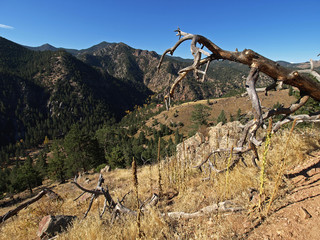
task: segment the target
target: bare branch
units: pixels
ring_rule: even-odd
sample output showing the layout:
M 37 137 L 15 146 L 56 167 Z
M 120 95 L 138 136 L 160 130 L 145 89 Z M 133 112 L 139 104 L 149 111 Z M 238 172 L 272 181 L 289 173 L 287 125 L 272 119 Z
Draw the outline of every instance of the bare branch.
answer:
M 297 115 L 289 116 L 282 120 L 277 122 L 273 127 L 272 131 L 275 132 L 279 130 L 282 125 L 283 127 L 283 125 L 293 121 L 297 119 L 296 124 L 304 122 L 313 123 L 319 123 L 320 121 L 320 113 L 312 115 L 302 114 L 304 115 Z
M 60 197 L 58 198 L 62 199 L 62 198 L 51 190 L 46 188 L 40 192 L 33 198 L 20 205 L 14 209 L 9 211 L 5 214 L 2 216 L 0 216 L 0 223 L 4 222 L 5 221 L 13 216 L 17 215 L 19 211 L 20 211 L 25 208 L 37 201 L 41 199 L 45 194 L 53 194 Z
M 243 208 L 234 206 L 234 204 L 230 201 L 225 201 L 217 204 L 214 204 L 203 208 L 198 211 L 193 213 L 177 212 L 171 212 L 167 213 L 167 216 L 171 218 L 176 218 L 181 219 L 179 218 L 187 219 L 204 216 L 204 215 L 209 214 L 216 212 L 222 213 L 225 212 L 237 212 L 245 210 Z
M 74 181 L 70 182 L 74 184 L 79 188 L 79 189 L 85 192 L 92 193 L 90 194 L 102 195 L 103 193 L 99 190 L 90 190 L 83 187 L 76 182 Z
M 299 73 L 308 73 L 317 79 L 317 81 L 319 81 L 320 83 L 320 74 L 315 71 L 314 68 L 313 61 L 314 60 L 310 59 L 310 69 L 308 69 L 298 70 Z
M 267 58 L 266 58 L 251 50 L 246 49 L 241 52 L 236 51 L 234 52 L 223 50 L 206 38 L 200 35 L 196 35 L 184 33 L 179 30 L 179 33 L 183 33 L 184 37 L 177 42 L 175 46 L 165 51 L 161 58 L 158 68 L 159 69 L 164 56 L 168 52 L 172 54 L 177 47 L 184 41 L 189 40 L 193 40 L 191 48 L 194 56 L 194 66 L 198 66 L 199 62 L 199 50 L 195 49 L 194 48 L 197 43 L 206 47 L 210 51 L 212 52 L 210 56 L 210 60 L 219 59 L 223 59 L 238 62 L 249 66 L 253 66 L 257 68 L 262 72 L 274 79 L 278 81 L 282 81 L 284 83 L 298 88 L 301 92 L 305 93 L 313 98 L 318 101 L 320 101 L 320 84 L 315 82 L 308 78 L 304 76 L 300 75 L 298 71 L 292 71 Z
M 189 40 L 193 38 L 193 35 L 192 34 L 188 34 L 186 35 L 181 39 L 179 39 L 179 40 L 173 47 L 166 50 L 161 57 L 158 65 L 157 68 L 159 70 L 163 61 L 164 57 L 167 53 L 170 53 L 172 56 L 174 52 L 180 44 L 187 40 Z
M 306 104 L 309 99 L 309 96 L 306 95 L 297 100 L 297 102 L 296 102 L 289 107 L 287 108 L 282 108 L 282 107 L 275 109 L 273 109 L 263 114 L 263 120 L 267 119 L 270 117 L 277 115 L 285 115 L 287 116 L 295 112 L 300 109 L 300 108 Z

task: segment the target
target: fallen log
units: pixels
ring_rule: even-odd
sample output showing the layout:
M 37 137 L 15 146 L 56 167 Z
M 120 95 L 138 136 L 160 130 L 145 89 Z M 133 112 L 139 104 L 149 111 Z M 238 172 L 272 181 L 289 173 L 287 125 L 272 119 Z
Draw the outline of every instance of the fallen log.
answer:
M 235 207 L 231 201 L 225 201 L 219 203 L 210 205 L 203 208 L 198 211 L 193 213 L 179 212 L 171 212 L 167 213 L 167 216 L 171 218 L 179 218 L 188 219 L 196 217 L 200 217 L 208 214 L 217 212 L 221 213 L 232 212 L 237 212 L 245 210 L 241 207 Z
M 2 223 L 13 216 L 17 215 L 19 211 L 20 211 L 25 208 L 39 200 L 45 195 L 47 194 L 50 196 L 54 195 L 58 199 L 62 200 L 62 198 L 57 194 L 51 190 L 46 188 L 45 188 L 34 197 L 28 201 L 25 202 L 20 205 L 14 209 L 11 210 L 2 216 L 0 216 L 0 223 Z
M 186 219 L 203 216 L 215 212 L 223 213 L 230 212 L 236 212 L 245 210 L 241 207 L 236 206 L 230 201 L 223 201 L 225 202 L 216 203 L 205 207 L 196 212 L 192 213 L 180 212 L 170 212 L 161 214 L 162 216 L 166 216 L 172 218 L 182 218 Z M 72 182 L 80 189 L 85 192 L 91 193 L 96 196 L 104 195 L 106 200 L 109 204 L 109 208 L 112 217 L 111 222 L 113 223 L 117 217 L 121 214 L 125 214 L 130 215 L 137 216 L 137 211 L 132 210 L 129 208 L 123 205 L 124 198 L 130 193 L 125 194 L 121 201 L 115 202 L 110 195 L 107 186 L 106 189 L 100 186 L 100 187 L 93 190 L 86 189 L 80 185 L 76 181 Z M 158 204 L 159 200 L 159 196 L 157 194 L 153 194 L 151 198 L 147 199 L 144 203 L 140 205 L 140 209 L 142 213 L 147 212 L 150 208 L 154 207 Z M 104 182 L 102 175 L 99 176 L 99 182 Z M 90 208 L 86 211 L 86 215 L 89 212 Z M 102 217 L 102 216 L 104 212 L 99 216 Z M 92 202 L 89 204 L 92 205 Z

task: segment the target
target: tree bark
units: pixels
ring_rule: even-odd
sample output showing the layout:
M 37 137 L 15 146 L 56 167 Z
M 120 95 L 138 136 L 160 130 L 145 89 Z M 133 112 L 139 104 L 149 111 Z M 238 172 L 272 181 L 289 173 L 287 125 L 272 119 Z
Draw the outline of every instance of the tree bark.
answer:
M 20 211 L 25 208 L 37 201 L 41 199 L 45 194 L 53 194 L 57 196 L 61 199 L 58 195 L 51 190 L 49 189 L 43 189 L 40 193 L 33 198 L 20 205 L 14 209 L 7 212 L 5 215 L 1 216 L 0 217 L 0 223 L 4 222 L 5 221 L 13 216 L 17 215 L 19 211 Z
M 302 75 L 297 71 L 293 71 L 282 66 L 278 63 L 271 60 L 249 49 L 245 49 L 241 52 L 223 50 L 208 39 L 200 35 L 195 35 L 183 32 L 178 29 L 178 36 L 183 36 L 176 44 L 175 46 L 166 50 L 160 60 L 158 67 L 159 69 L 163 60 L 164 55 L 168 53 L 172 54 L 181 43 L 187 40 L 192 40 L 191 47 L 192 54 L 195 56 L 193 65 L 180 71 L 179 73 L 186 72 L 194 70 L 201 65 L 205 64 L 209 61 L 222 59 L 241 63 L 247 65 L 251 68 L 258 68 L 260 72 L 264 73 L 272 78 L 276 81 L 281 81 L 284 83 L 298 88 L 302 94 L 307 95 L 320 102 L 320 83 L 314 81 L 307 77 Z M 197 43 L 201 44 L 211 51 L 211 53 L 207 58 L 200 60 L 199 57 L 199 51 L 196 50 L 196 45 Z
M 187 40 L 191 40 L 191 52 L 194 57 L 193 64 L 183 69 L 178 72 L 179 76 L 175 80 L 171 87 L 169 93 L 165 98 L 166 103 L 170 101 L 176 87 L 185 77 L 192 70 L 197 80 L 199 73 L 205 75 L 208 65 L 211 61 L 220 59 L 232 61 L 244 64 L 250 67 L 250 72 L 246 81 L 246 87 L 247 93 L 251 100 L 252 104 L 254 119 L 247 122 L 243 129 L 243 134 L 236 147 L 222 151 L 235 151 L 234 154 L 238 156 L 231 165 L 233 168 L 240 159 L 244 162 L 242 156 L 243 152 L 253 151 L 253 164 L 258 167 L 255 161 L 258 157 L 257 151 L 256 147 L 261 145 L 266 138 L 265 137 L 260 140 L 256 139 L 256 134 L 259 127 L 264 126 L 264 121 L 278 115 L 283 115 L 282 119 L 274 124 L 269 121 L 269 126 L 274 133 L 283 125 L 296 119 L 297 123 L 302 121 L 315 122 L 320 122 L 320 112 L 312 114 L 291 116 L 291 114 L 298 110 L 307 102 L 310 97 L 320 102 L 320 75 L 313 70 L 313 63 L 310 59 L 310 69 L 306 70 L 293 70 L 286 68 L 271 60 L 249 49 L 245 49 L 241 52 L 237 51 L 231 51 L 223 50 L 208 39 L 200 35 L 195 35 L 183 32 L 179 28 L 176 32 L 179 39 L 175 45 L 164 52 L 157 67 L 159 70 L 165 55 L 169 53 L 172 55 L 179 45 Z M 261 104 L 257 94 L 257 90 L 255 86 L 259 76 L 259 72 L 263 72 L 274 80 L 274 83 L 264 89 L 266 92 L 272 89 L 276 89 L 278 85 L 287 84 L 295 87 L 299 89 L 301 98 L 297 102 L 286 108 L 281 107 L 277 109 L 273 109 L 263 113 L 261 108 Z M 217 172 L 225 172 L 225 169 L 217 169 L 209 160 L 210 155 L 214 154 L 222 150 L 216 149 L 197 167 L 201 167 L 204 163 L 209 162 L 210 167 Z M 317 81 L 310 78 L 309 76 L 300 74 L 301 73 L 308 73 L 317 79 Z M 203 50 L 205 46 L 211 53 L 211 54 Z M 206 64 L 205 71 L 199 69 Z M 202 53 L 207 57 L 201 59 Z M 198 43 L 201 47 L 196 47 Z

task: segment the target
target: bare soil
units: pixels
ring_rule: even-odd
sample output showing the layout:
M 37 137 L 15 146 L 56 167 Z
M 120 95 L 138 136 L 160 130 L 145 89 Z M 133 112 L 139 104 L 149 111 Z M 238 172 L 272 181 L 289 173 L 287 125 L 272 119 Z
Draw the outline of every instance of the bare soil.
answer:
M 254 221 L 248 222 L 248 220 L 242 225 L 243 229 L 242 230 L 246 233 L 244 238 L 247 239 L 257 240 L 261 239 L 265 240 L 278 239 L 294 240 L 305 239 L 320 239 L 319 229 L 320 223 L 320 151 L 312 153 L 313 157 L 304 164 L 296 167 L 286 174 L 286 178 L 294 187 L 287 193 L 276 207 L 266 219 L 261 221 L 256 222 Z

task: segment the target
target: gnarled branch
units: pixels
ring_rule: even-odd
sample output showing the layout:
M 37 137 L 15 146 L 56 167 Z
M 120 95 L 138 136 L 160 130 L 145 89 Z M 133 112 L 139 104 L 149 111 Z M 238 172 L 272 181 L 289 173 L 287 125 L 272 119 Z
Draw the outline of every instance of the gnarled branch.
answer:
M 313 61 L 314 60 L 310 59 L 310 69 L 308 69 L 298 70 L 299 73 L 307 73 L 313 76 L 314 77 L 320 82 L 320 74 L 315 71 L 314 68 Z
M 2 216 L 0 216 L 0 223 L 4 222 L 5 221 L 13 216 L 17 215 L 19 211 L 20 211 L 25 208 L 37 201 L 41 199 L 44 195 L 48 194 L 53 195 L 58 199 L 61 199 L 62 201 L 62 198 L 54 192 L 52 190 L 45 188 L 34 197 L 31 199 L 25 202 L 14 209 L 9 211 L 5 214 Z
M 247 93 L 251 99 L 253 111 L 254 119 L 248 122 L 243 129 L 243 134 L 236 147 L 228 151 L 241 150 L 233 152 L 238 156 L 230 166 L 234 166 L 242 158 L 242 154 L 250 150 L 254 152 L 253 161 L 254 165 L 257 166 L 255 159 L 258 159 L 256 146 L 260 146 L 265 138 L 260 140 L 256 139 L 256 134 L 259 127 L 263 126 L 265 120 L 277 115 L 283 115 L 283 119 L 275 123 L 270 126 L 274 133 L 283 125 L 298 118 L 298 122 L 305 121 L 314 122 L 318 122 L 320 117 L 319 113 L 312 115 L 304 115 L 290 116 L 305 104 L 310 97 L 320 102 L 320 83 L 315 81 L 299 73 L 308 73 L 315 77 L 320 82 L 320 75 L 313 70 L 313 63 L 310 59 L 310 70 L 303 70 L 293 71 L 280 65 L 277 63 L 249 49 L 245 49 L 241 52 L 237 51 L 228 51 L 222 49 L 203 36 L 182 32 L 180 29 L 176 30 L 179 40 L 173 47 L 166 50 L 162 56 L 158 65 L 158 70 L 160 67 L 165 55 L 169 53 L 172 55 L 179 45 L 184 41 L 191 40 L 191 52 L 194 58 L 193 64 L 183 69 L 178 72 L 179 76 L 175 80 L 171 87 L 169 94 L 165 96 L 166 106 L 169 107 L 167 103 L 173 97 L 174 91 L 177 86 L 185 77 L 191 71 L 193 71 L 196 79 L 198 79 L 198 73 L 202 73 L 204 78 L 208 65 L 211 61 L 220 59 L 232 61 L 248 65 L 251 69 L 246 81 L 246 85 Z M 293 104 L 288 108 L 283 108 L 273 109 L 263 113 L 261 107 L 260 101 L 257 94 L 257 90 L 255 86 L 259 76 L 259 71 L 274 79 L 274 83 L 264 89 L 266 93 L 270 90 L 286 84 L 293 86 L 299 89 L 301 97 L 297 102 Z M 209 160 L 211 155 L 220 151 L 219 149 L 212 151 L 209 155 L 201 164 L 195 167 L 200 167 Z M 201 71 L 200 66 L 207 64 L 205 71 Z M 217 172 L 224 172 L 224 169 L 213 169 Z M 202 50 L 205 46 L 211 53 Z M 200 59 L 202 54 L 206 56 L 204 59 Z M 215 168 L 211 162 L 210 167 Z M 197 47 L 198 43 L 201 47 Z
M 298 71 L 293 71 L 284 67 L 273 61 L 249 49 L 245 49 L 241 52 L 237 51 L 230 51 L 224 50 L 219 47 L 213 43 L 208 39 L 200 35 L 196 35 L 182 32 L 179 28 L 177 31 L 179 36 L 183 36 L 175 45 L 175 46 L 166 50 L 163 54 L 158 65 L 158 70 L 160 67 L 165 55 L 168 53 L 173 54 L 177 47 L 183 42 L 187 40 L 192 40 L 191 47 L 191 51 L 194 56 L 194 61 L 193 66 L 198 66 L 202 65 L 198 54 L 200 51 L 198 47 L 195 47 L 197 43 L 201 45 L 206 47 L 211 52 L 210 56 L 210 60 L 217 60 L 222 59 L 241 63 L 249 66 L 250 67 L 254 66 L 264 73 L 277 81 L 281 81 L 286 84 L 296 87 L 302 92 L 308 95 L 318 101 L 320 101 L 320 84 L 304 76 L 300 75 Z M 186 71 L 190 71 L 195 69 L 190 66 Z

